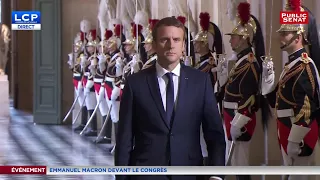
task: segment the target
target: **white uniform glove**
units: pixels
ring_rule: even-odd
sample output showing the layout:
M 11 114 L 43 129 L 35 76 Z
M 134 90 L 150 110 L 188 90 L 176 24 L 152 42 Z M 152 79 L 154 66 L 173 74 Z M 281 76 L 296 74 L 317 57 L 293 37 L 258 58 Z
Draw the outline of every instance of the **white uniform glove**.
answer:
M 191 66 L 191 58 L 186 56 L 184 59 L 184 64 L 187 66 Z
M 111 100 L 115 101 L 120 95 L 120 93 L 121 89 L 119 87 L 115 86 L 112 91 L 111 96 Z
M 116 59 L 116 65 L 115 63 L 116 71 L 116 76 L 119 77 L 122 75 L 123 71 L 124 64 L 122 59 L 119 57 Z
M 140 70 L 139 61 L 139 55 L 137 54 L 133 56 L 131 67 L 131 74 L 136 73 Z
M 241 128 L 239 128 L 233 125 L 232 124 L 230 130 L 230 134 L 231 136 L 233 141 L 237 141 L 235 140 L 240 137 L 242 133 L 241 130 Z
M 287 152 L 288 156 L 293 157 L 297 157 L 301 152 L 300 144 L 295 142 L 288 141 L 287 150 Z
M 68 63 L 70 68 L 73 68 L 74 66 L 73 58 L 73 54 L 71 53 L 69 53 L 68 56 L 69 58 L 67 62 Z
M 81 68 L 84 69 L 86 67 L 87 63 L 87 57 L 85 56 L 81 56 L 80 59 L 81 60 L 80 63 Z
M 99 92 L 98 101 L 104 101 L 105 99 L 105 88 L 102 86 L 101 85 Z
M 274 65 L 272 61 L 266 61 L 262 63 L 262 72 L 263 78 L 268 79 L 271 74 L 274 74 L 274 70 L 272 69 L 274 69 Z
M 251 118 L 246 116 L 242 114 L 237 112 L 234 117 L 232 121 L 231 122 L 230 134 L 231 134 L 233 140 L 235 140 L 241 136 L 242 132 L 241 133 L 241 128 L 245 126 L 251 119 Z
M 219 62 L 216 70 L 217 70 L 218 81 L 219 81 L 220 86 L 222 86 L 227 82 L 228 78 L 228 61 L 224 60 L 226 61 L 220 62 Z
M 307 127 L 300 126 L 295 124 L 292 124 L 292 125 L 289 136 L 288 137 L 287 154 L 292 157 L 296 157 L 297 156 L 301 153 L 301 149 L 300 144 L 311 129 Z
M 92 80 L 88 80 L 86 84 L 86 86 L 84 90 L 85 95 L 88 95 L 90 93 L 90 89 L 93 87 L 94 83 Z
M 94 75 L 96 71 L 96 65 L 90 64 L 90 66 L 88 68 L 90 72 L 90 73 Z
M 140 70 L 139 62 L 136 62 L 132 64 L 131 73 L 131 74 L 136 73 Z
M 265 95 L 273 91 L 275 87 L 275 81 L 274 83 L 275 75 L 273 63 L 272 61 L 264 61 L 262 64 L 262 80 L 261 85 L 262 95 Z
M 99 59 L 98 63 L 100 72 L 103 72 L 106 68 L 107 57 L 105 55 L 101 54 L 97 57 Z
M 80 80 L 78 83 L 78 90 L 80 91 L 81 90 L 82 92 L 83 88 L 82 83 Z

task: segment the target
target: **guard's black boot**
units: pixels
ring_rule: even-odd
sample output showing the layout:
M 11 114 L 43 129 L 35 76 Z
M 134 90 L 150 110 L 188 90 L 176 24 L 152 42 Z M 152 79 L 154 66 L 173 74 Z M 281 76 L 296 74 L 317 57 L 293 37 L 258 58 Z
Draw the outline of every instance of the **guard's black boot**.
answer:
M 81 110 L 81 124 L 75 128 L 74 127 L 74 131 L 82 131 L 86 124 L 88 119 L 88 112 L 86 106 L 83 106 Z
M 84 133 L 84 136 L 97 136 L 97 117 L 95 113 L 93 117 L 93 118 L 90 124 L 91 128 L 92 129 L 90 129 Z M 90 116 L 92 115 L 94 110 L 89 110 L 89 114 Z
M 240 180 L 251 180 L 251 176 L 249 175 L 239 175 L 235 177 L 237 178 L 235 179 Z
M 107 116 L 103 116 L 104 123 L 107 123 L 103 133 L 104 133 L 104 137 L 100 138 L 96 141 L 96 143 L 101 144 L 111 144 L 111 138 L 112 124 L 111 119 L 107 119 L 106 120 Z

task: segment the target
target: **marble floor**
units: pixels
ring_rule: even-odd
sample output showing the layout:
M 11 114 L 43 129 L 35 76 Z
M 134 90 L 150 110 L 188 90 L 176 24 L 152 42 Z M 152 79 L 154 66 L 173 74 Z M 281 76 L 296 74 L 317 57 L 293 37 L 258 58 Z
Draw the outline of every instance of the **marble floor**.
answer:
M 29 114 L 15 110 L 11 108 L 11 120 L 5 119 L 0 119 L 0 161 L 5 163 L 5 165 L 41 165 L 54 166 L 58 165 L 75 166 L 108 166 L 113 165 L 113 156 L 106 150 L 112 146 L 112 145 L 105 144 L 97 145 L 93 142 L 94 139 L 83 137 L 72 131 L 71 127 L 54 125 L 37 125 L 33 124 L 33 117 Z M 79 180 L 111 180 L 115 178 L 111 176 L 52 176 L 20 175 L 13 175 L 9 176 L 0 176 L 0 180 L 5 180 L 9 179 L 16 180 L 29 180 L 34 179 L 53 180 L 57 179 L 62 180 L 66 179 Z

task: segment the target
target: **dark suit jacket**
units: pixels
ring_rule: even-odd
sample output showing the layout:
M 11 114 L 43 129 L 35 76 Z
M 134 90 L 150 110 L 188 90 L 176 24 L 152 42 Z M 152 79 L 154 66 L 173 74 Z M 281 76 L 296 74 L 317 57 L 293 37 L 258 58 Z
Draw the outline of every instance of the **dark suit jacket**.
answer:
M 128 77 L 123 93 L 120 108 L 120 114 L 117 137 L 116 137 L 115 164 L 117 166 L 201 166 L 203 162 L 200 143 L 200 126 L 203 122 L 203 130 L 209 156 L 209 164 L 213 166 L 225 166 L 225 141 L 224 132 L 213 91 L 210 78 L 207 74 L 186 66 L 181 65 L 179 86 L 175 116 L 171 124 L 168 124 L 165 118 L 165 112 L 161 98 L 156 72 L 155 65 Z M 133 176 L 129 179 L 145 180 L 166 179 L 166 176 Z M 171 180 L 195 180 L 196 176 L 172 176 Z M 117 179 L 127 179 L 123 176 L 118 176 Z

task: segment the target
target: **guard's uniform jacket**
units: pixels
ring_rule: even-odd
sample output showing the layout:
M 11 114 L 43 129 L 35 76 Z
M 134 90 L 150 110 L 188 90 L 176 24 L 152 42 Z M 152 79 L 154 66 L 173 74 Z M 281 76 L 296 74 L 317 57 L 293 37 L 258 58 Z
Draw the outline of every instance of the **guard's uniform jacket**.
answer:
M 256 117 L 255 113 L 259 108 L 256 102 L 256 97 L 260 91 L 260 76 L 259 72 L 260 72 L 258 63 L 250 47 L 244 50 L 237 55 L 238 60 L 230 72 L 228 79 L 224 87 L 224 98 L 223 105 L 224 109 L 223 114 L 223 118 L 225 123 L 227 136 L 230 141 L 232 140 L 230 133 L 231 124 L 230 123 L 233 119 L 237 111 L 238 112 L 252 119 L 240 130 L 244 133 L 236 140 L 241 141 L 249 141 L 253 135 L 256 123 Z
M 109 100 L 111 100 L 111 96 L 113 88 L 114 88 L 115 82 L 119 81 L 120 78 L 121 80 L 121 76 L 119 77 L 116 76 L 116 62 L 118 58 L 121 58 L 119 49 L 117 50 L 111 54 L 110 55 L 110 61 L 108 63 L 106 71 L 105 80 L 104 80 L 105 82 L 104 87 L 105 85 L 106 94 Z
M 94 75 L 91 73 L 89 68 L 90 64 L 88 64 L 84 69 L 84 74 L 83 83 L 83 87 L 86 87 L 87 81 L 92 80 L 93 82 Z M 94 92 L 94 87 L 93 85 L 90 89 L 90 92 Z M 97 58 L 95 57 L 91 57 L 96 55 L 91 55 L 88 59 L 88 61 L 93 58 Z
M 288 135 L 289 136 L 292 125 L 293 124 L 310 128 L 309 133 L 304 138 L 302 146 L 302 150 L 299 156 L 307 156 L 311 155 L 318 139 L 318 128 L 316 120 L 313 114 L 319 107 L 319 86 L 318 82 L 319 76 L 316 67 L 311 58 L 308 57 L 305 49 L 301 49 L 289 56 L 289 61 L 286 65 L 281 75 L 278 83 L 274 91 L 266 95 L 271 107 L 275 108 L 275 114 L 277 118 L 278 138 L 280 145 L 287 154 Z
M 127 69 L 125 70 L 124 71 L 122 77 L 122 83 L 125 84 L 125 81 L 127 77 L 131 74 L 131 69 Z M 131 63 L 131 59 L 132 60 L 134 55 L 129 55 L 126 59 L 125 57 L 124 64 L 125 62 L 125 67 L 130 61 Z
M 104 85 L 105 82 L 104 81 L 107 68 L 102 72 L 100 70 L 99 65 L 97 65 L 96 72 L 94 76 L 94 85 L 95 91 L 98 95 L 99 94 L 100 88 L 103 84 Z M 107 67 L 109 59 L 109 55 L 105 55 L 107 56 L 107 60 L 105 64 L 105 67 Z
M 80 56 L 84 54 L 80 53 L 78 56 L 77 58 L 76 56 L 76 61 L 74 67 L 72 68 L 73 76 L 73 84 L 76 89 L 78 89 L 78 85 L 82 78 L 82 74 L 83 75 L 81 71 L 80 60 L 81 62 L 80 57 Z
M 154 53 L 150 55 L 149 54 L 147 62 L 143 65 L 142 70 L 145 69 L 146 69 L 156 64 L 157 56 L 157 55 L 158 54 Z
M 216 64 L 215 60 L 211 52 L 209 52 L 209 53 L 200 57 L 200 60 L 196 68 L 201 71 L 210 74 L 211 82 L 212 80 L 212 86 L 214 90 L 214 86 L 217 80 L 217 74 L 216 72 L 212 72 L 212 69 L 217 67 Z

